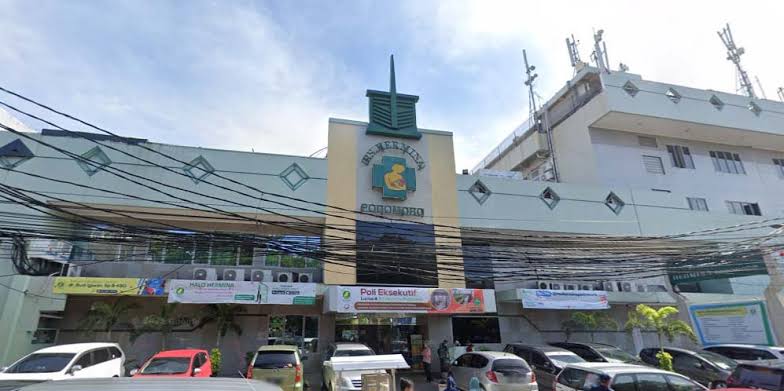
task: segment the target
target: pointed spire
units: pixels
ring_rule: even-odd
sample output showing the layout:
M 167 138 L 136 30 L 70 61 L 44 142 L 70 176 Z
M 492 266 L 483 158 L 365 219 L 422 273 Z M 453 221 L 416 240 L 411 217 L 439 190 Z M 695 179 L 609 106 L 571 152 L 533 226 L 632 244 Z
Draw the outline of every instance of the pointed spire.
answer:
M 394 55 L 390 55 L 390 98 L 391 112 L 390 112 L 392 128 L 397 129 L 398 127 L 397 103 L 396 84 L 395 78 L 394 59 Z

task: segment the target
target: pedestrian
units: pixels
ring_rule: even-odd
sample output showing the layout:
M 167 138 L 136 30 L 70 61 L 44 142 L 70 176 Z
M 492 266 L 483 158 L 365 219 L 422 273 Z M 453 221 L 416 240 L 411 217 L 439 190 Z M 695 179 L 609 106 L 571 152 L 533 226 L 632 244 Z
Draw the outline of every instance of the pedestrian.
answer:
M 610 376 L 606 374 L 600 374 L 599 376 L 599 380 L 598 384 L 595 385 L 590 388 L 589 387 L 589 391 L 610 391 L 609 385 L 610 383 Z
M 401 377 L 400 382 L 400 391 L 414 391 L 414 383 L 410 380 L 406 378 Z
M 432 361 L 432 353 L 429 342 L 426 342 L 422 352 L 422 360 L 426 378 L 426 382 L 430 383 L 433 381 L 432 376 L 432 367 L 431 369 Z
M 467 352 L 473 352 L 474 349 L 473 346 L 472 342 L 469 340 L 467 344 L 466 351 Z
M 437 352 L 439 358 L 440 364 L 440 370 L 442 374 L 442 380 L 444 376 L 448 371 L 449 363 L 449 349 L 447 345 L 447 341 L 445 338 L 439 346 Z
M 448 372 L 447 381 L 447 386 L 445 390 L 446 391 L 459 391 L 456 386 L 456 384 L 453 373 L 450 371 Z

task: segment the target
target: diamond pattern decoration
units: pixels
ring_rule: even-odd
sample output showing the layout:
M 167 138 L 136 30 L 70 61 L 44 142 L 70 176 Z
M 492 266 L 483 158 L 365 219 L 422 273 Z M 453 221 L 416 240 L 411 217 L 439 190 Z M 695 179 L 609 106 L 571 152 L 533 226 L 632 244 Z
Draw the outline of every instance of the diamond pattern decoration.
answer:
M 709 101 L 714 107 L 715 108 L 720 111 L 723 109 L 724 105 L 723 101 L 720 100 L 716 95 L 712 95 L 712 96 Z
M 757 116 L 759 116 L 762 111 L 762 110 L 757 104 L 753 102 L 749 102 L 747 109 Z
M 30 159 L 34 156 L 30 149 L 19 139 L 16 139 L 0 148 L 0 166 L 7 169 L 12 169 L 25 161 Z
M 479 180 L 477 180 L 468 190 L 469 194 L 481 205 L 490 197 L 492 193 L 490 189 Z
M 81 159 L 76 160 L 78 164 L 90 177 L 105 167 L 110 165 L 112 162 L 108 156 L 103 151 L 100 147 L 96 146 L 88 151 L 81 155 Z
M 560 198 L 556 192 L 549 187 L 547 187 L 539 196 L 542 200 L 551 210 L 554 209 L 559 202 Z
M 665 93 L 665 94 L 669 100 L 670 99 L 673 103 L 677 103 L 681 100 L 682 96 L 675 89 L 671 88 L 669 88 Z
M 628 81 L 623 85 L 622 89 L 628 94 L 633 97 L 640 91 L 639 88 L 630 81 Z
M 309 179 L 310 179 L 309 175 L 296 163 L 292 163 L 292 164 L 279 174 L 282 181 L 293 191 L 295 191 Z
M 619 214 L 625 205 L 625 202 L 613 192 L 610 192 L 606 198 L 604 202 L 616 215 Z
M 201 182 L 205 178 L 210 175 L 215 171 L 214 167 L 207 161 L 207 159 L 200 155 L 187 164 L 183 167 L 183 171 L 197 184 Z

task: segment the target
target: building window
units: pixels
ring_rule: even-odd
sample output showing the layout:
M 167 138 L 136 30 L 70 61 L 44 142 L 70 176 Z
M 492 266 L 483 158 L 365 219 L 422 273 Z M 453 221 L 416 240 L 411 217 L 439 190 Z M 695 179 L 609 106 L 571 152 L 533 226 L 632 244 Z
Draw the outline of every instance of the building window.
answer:
M 687 197 L 687 201 L 690 209 L 692 210 L 703 211 L 709 211 L 707 204 L 707 202 L 705 198 L 690 197 Z
M 774 166 L 775 165 L 776 165 L 778 169 L 777 171 L 780 177 L 784 178 L 784 159 L 773 159 Z
M 436 247 L 434 239 L 433 225 L 417 225 L 402 223 L 385 223 L 358 221 L 356 231 L 357 238 L 356 269 L 358 284 L 398 285 L 417 286 L 438 286 L 438 265 L 436 259 Z
M 645 168 L 648 173 L 664 175 L 665 173 L 661 157 L 653 156 L 643 155 L 643 161 Z
M 735 153 L 716 151 L 710 151 L 710 156 L 712 159 L 715 170 L 721 172 L 733 174 L 746 174 L 745 170 L 739 155 Z
M 742 215 L 751 215 L 762 216 L 761 211 L 758 203 L 753 203 L 733 201 L 727 201 L 728 208 L 730 213 Z
M 453 338 L 465 346 L 468 342 L 475 343 L 501 343 L 499 321 L 497 317 L 452 317 Z
M 667 150 L 670 156 L 671 162 L 673 167 L 693 169 L 695 168 L 693 160 L 688 147 L 675 145 L 667 145 Z

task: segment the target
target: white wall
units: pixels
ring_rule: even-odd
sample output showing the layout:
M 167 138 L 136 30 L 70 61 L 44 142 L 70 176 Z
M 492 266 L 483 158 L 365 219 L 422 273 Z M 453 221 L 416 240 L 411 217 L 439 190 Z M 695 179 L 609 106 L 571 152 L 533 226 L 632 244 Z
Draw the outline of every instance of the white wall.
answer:
M 784 189 L 784 177 L 779 172 L 779 167 L 773 164 L 772 158 L 784 158 L 784 153 L 779 153 L 737 146 L 704 143 L 695 141 L 657 137 L 658 148 L 640 147 L 637 134 L 601 129 L 591 128 L 590 133 L 597 165 L 599 183 L 611 186 L 618 185 L 627 185 L 633 189 L 648 190 L 655 189 L 670 190 L 673 197 L 681 197 L 683 207 L 688 207 L 685 196 L 706 198 L 710 212 L 729 213 L 725 201 L 758 202 L 764 216 L 777 216 L 784 212 L 784 199 L 780 195 Z M 715 171 L 709 152 L 713 150 L 739 153 L 747 175 L 729 174 Z M 685 169 L 673 167 L 666 149 L 667 144 L 689 147 L 696 169 Z M 665 169 L 665 175 L 652 174 L 645 171 L 642 160 L 643 155 L 657 156 L 661 158 Z

